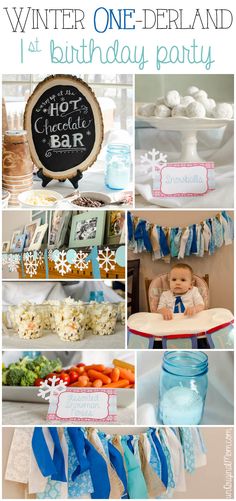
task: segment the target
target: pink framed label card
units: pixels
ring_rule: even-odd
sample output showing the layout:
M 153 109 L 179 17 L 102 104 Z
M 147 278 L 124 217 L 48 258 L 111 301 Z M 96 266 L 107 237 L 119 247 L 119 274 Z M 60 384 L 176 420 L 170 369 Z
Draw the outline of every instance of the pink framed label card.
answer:
M 50 400 L 47 418 L 48 420 L 61 421 L 84 422 L 91 422 L 111 423 L 117 421 L 117 393 L 115 389 L 107 388 L 102 389 L 90 388 L 81 388 L 73 387 L 53 396 Z
M 172 197 L 187 197 L 202 196 L 215 189 L 215 177 L 214 162 L 194 162 L 192 163 L 167 163 L 163 166 L 157 165 L 155 166 L 153 176 L 153 189 L 152 191 L 153 197 L 161 197 L 165 198 Z

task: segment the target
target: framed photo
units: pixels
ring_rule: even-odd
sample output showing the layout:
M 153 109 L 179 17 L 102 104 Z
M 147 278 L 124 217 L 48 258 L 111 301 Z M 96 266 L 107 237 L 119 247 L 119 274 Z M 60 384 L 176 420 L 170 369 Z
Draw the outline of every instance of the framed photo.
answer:
M 13 252 L 14 250 L 17 237 L 22 234 L 22 230 L 20 229 L 13 231 L 12 237 L 10 243 L 10 251 Z
M 35 232 L 31 243 L 28 250 L 39 250 L 41 246 L 46 232 L 48 228 L 48 224 L 45 224 L 37 227 Z
M 14 247 L 13 252 L 18 253 L 19 253 L 23 252 L 25 244 L 26 236 L 26 234 L 24 233 L 17 236 L 16 239 Z
M 49 228 L 48 235 L 48 248 L 53 249 L 58 248 L 64 244 L 65 239 L 67 230 L 71 215 L 71 211 L 56 210 L 50 212 Z
M 10 241 L 5 241 L 3 242 L 2 243 L 2 252 L 4 253 L 8 253 L 10 250 Z
M 40 225 L 44 225 L 44 224 L 48 223 L 48 219 L 49 211 L 45 210 L 43 211 L 33 210 L 31 214 L 31 220 L 33 221 L 40 220 Z
M 38 218 L 33 221 L 25 226 L 24 231 L 24 232 L 26 235 L 25 246 L 24 250 L 26 251 L 29 250 L 30 245 L 33 239 L 33 237 L 38 226 L 40 226 L 41 220 L 42 219 Z
M 125 212 L 123 211 L 108 211 L 107 213 L 106 228 L 106 243 L 112 245 L 112 244 L 116 244 L 123 243 L 122 240 L 124 239 L 125 223 Z
M 76 215 L 72 217 L 72 222 L 70 235 L 69 248 L 79 248 L 103 244 L 104 236 L 106 215 L 105 211 L 90 211 L 80 214 Z

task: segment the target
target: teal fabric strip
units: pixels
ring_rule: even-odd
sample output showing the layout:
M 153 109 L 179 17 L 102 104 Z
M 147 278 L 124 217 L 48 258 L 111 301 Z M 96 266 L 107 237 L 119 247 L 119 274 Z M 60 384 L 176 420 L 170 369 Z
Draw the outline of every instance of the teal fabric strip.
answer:
M 128 494 L 130 499 L 149 499 L 146 483 L 141 469 L 136 458 L 135 457 L 128 446 L 126 439 L 122 438 L 121 443 L 123 448 L 128 480 Z

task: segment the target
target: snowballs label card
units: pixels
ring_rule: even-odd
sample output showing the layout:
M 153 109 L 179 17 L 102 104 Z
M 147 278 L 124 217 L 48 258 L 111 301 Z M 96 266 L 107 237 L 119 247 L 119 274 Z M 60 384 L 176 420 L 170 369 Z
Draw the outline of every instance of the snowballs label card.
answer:
M 165 198 L 170 197 L 184 197 L 201 196 L 215 189 L 215 177 L 214 162 L 195 162 L 193 163 L 167 163 L 162 166 L 157 165 L 154 170 L 153 175 L 153 192 L 152 190 L 153 197 L 161 197 Z
M 47 418 L 49 420 L 80 422 L 100 422 L 109 423 L 116 422 L 117 418 L 117 397 L 116 390 L 107 388 L 101 389 L 75 388 L 68 388 L 64 391 L 52 396 L 50 400 Z

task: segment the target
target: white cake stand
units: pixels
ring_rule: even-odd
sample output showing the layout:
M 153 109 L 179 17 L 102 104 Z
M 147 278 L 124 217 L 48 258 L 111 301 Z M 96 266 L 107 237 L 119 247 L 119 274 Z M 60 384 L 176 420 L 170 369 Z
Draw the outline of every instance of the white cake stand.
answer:
M 138 119 L 148 123 L 153 126 L 161 130 L 174 131 L 180 131 L 182 136 L 181 145 L 181 153 L 178 162 L 203 162 L 203 160 L 198 153 L 197 148 L 198 139 L 197 138 L 197 131 L 225 127 L 234 120 L 232 119 L 202 118 L 173 117 L 164 118 L 154 117 L 155 116 L 148 117 L 137 115 Z

